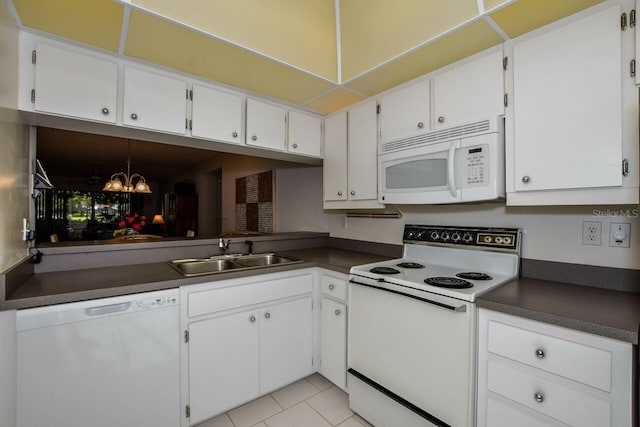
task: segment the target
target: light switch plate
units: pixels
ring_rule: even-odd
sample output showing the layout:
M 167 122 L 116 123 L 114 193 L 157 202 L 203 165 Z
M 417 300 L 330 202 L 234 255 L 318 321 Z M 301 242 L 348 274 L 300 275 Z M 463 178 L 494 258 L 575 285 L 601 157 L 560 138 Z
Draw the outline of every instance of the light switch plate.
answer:
M 614 247 L 619 247 L 630 248 L 630 223 L 614 223 L 610 223 L 609 238 L 609 246 Z

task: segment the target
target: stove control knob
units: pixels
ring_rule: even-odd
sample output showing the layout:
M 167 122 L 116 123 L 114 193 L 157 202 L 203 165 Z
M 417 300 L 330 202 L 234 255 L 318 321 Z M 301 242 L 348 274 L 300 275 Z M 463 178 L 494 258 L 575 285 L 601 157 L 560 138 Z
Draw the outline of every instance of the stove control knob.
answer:
M 432 231 L 434 232 L 431 232 L 430 236 L 432 240 L 436 241 L 440 237 L 438 232 L 436 231 Z
M 447 232 L 443 232 L 441 236 L 441 239 L 444 241 L 448 241 L 449 239 L 449 234 Z
M 415 239 L 417 234 L 416 230 L 412 229 L 408 229 L 405 236 L 406 239 L 411 240 Z
M 474 239 L 470 233 L 465 233 L 462 238 L 464 242 L 469 243 Z
M 459 233 L 455 232 L 453 232 L 451 237 L 454 242 L 458 242 L 460 239 L 461 238 Z

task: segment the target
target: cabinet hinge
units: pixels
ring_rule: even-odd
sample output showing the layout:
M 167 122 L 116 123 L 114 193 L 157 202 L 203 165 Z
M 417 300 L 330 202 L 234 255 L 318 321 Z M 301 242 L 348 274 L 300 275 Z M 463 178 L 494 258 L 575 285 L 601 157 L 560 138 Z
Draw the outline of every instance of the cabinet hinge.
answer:
M 31 102 L 34 103 L 35 103 L 35 98 L 36 96 L 35 89 L 32 89 L 31 92 Z
M 32 63 L 35 64 L 36 64 L 37 56 L 37 54 L 36 50 L 33 50 L 32 53 Z
M 184 342 L 187 343 L 189 342 L 189 332 L 190 331 L 186 330 L 184 332 Z
M 626 13 L 622 13 L 620 20 L 620 24 L 622 32 L 623 31 L 625 31 L 627 27 L 627 15 Z
M 193 90 L 189 90 L 189 100 L 191 100 L 192 102 L 193 98 Z
M 185 416 L 186 418 L 190 418 L 190 407 L 191 406 L 187 405 L 185 407 Z
M 632 9 L 629 14 L 629 24 L 630 28 L 634 28 L 636 24 L 636 13 L 635 9 Z
M 630 61 L 630 75 L 631 77 L 635 77 L 636 75 L 636 60 L 634 59 Z
M 508 57 L 504 57 L 503 60 L 503 70 L 507 70 L 508 68 Z
M 377 105 L 376 113 L 379 114 L 381 113 L 381 106 L 382 105 L 378 104 Z
M 629 175 L 629 160 L 626 158 L 622 160 L 622 175 L 625 177 Z
M 192 130 L 192 120 L 189 120 L 189 130 Z
M 505 94 L 504 97 L 504 106 L 507 107 L 508 105 L 508 94 Z
M 189 91 L 190 90 L 186 89 L 186 98 L 188 101 L 189 97 Z

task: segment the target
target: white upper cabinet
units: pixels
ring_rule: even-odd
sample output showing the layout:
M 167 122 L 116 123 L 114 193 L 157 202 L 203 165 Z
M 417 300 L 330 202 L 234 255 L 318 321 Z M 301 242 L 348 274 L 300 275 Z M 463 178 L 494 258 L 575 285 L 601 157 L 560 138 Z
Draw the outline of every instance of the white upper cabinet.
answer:
M 358 106 L 348 110 L 348 171 L 347 175 L 348 189 L 348 198 L 355 201 L 364 200 L 377 200 L 377 104 L 376 100 L 370 100 Z
M 444 128 L 473 121 L 477 119 L 500 115 L 504 114 L 504 89 L 503 56 L 502 49 L 498 49 L 489 54 L 483 55 L 471 60 L 462 62 L 435 74 L 433 80 L 434 129 Z
M 326 117 L 325 122 L 323 175 L 324 185 L 324 201 L 343 201 L 347 200 L 347 111 L 342 111 Z
M 242 143 L 243 139 L 242 112 L 242 97 L 236 94 L 211 88 L 198 84 L 193 84 L 191 135 L 195 137 L 231 143 Z
M 118 80 L 118 64 L 113 62 L 55 47 L 42 43 L 37 43 L 35 53 L 35 98 L 34 109 L 38 111 L 108 123 L 116 123 L 117 86 Z
M 383 144 L 387 142 L 401 139 L 424 133 L 430 129 L 430 119 L 431 115 L 430 106 L 430 93 L 429 80 L 424 80 L 383 95 L 380 99 L 381 110 L 380 119 L 380 140 Z
M 187 83 L 182 80 L 126 66 L 124 73 L 123 125 L 179 134 L 185 134 L 186 130 L 187 92 Z
M 290 110 L 288 124 L 288 151 L 292 153 L 317 157 L 321 157 L 322 153 L 322 148 L 321 144 L 322 138 L 321 118 L 293 111 Z
M 633 36 L 620 30 L 620 4 L 579 15 L 564 25 L 543 29 L 515 40 L 513 44 L 513 108 L 510 112 L 512 128 L 507 131 L 507 203 L 514 205 L 545 204 L 575 204 L 638 203 L 637 176 L 638 100 L 634 81 L 622 67 L 622 63 L 628 64 L 631 58 L 622 58 L 624 36 L 632 43 Z M 631 172 L 629 177 L 624 176 L 625 163 Z
M 258 147 L 281 151 L 284 151 L 286 147 L 286 110 L 278 106 L 253 99 L 247 99 L 246 129 L 246 144 Z

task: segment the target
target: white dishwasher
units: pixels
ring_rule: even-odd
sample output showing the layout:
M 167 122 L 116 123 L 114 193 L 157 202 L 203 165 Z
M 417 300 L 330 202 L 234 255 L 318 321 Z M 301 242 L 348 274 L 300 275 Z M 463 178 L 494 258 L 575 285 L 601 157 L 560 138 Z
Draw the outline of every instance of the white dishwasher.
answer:
M 17 350 L 18 354 L 17 427 L 176 427 L 180 424 L 179 366 L 179 293 L 176 289 L 101 299 L 22 310 L 17 312 Z

